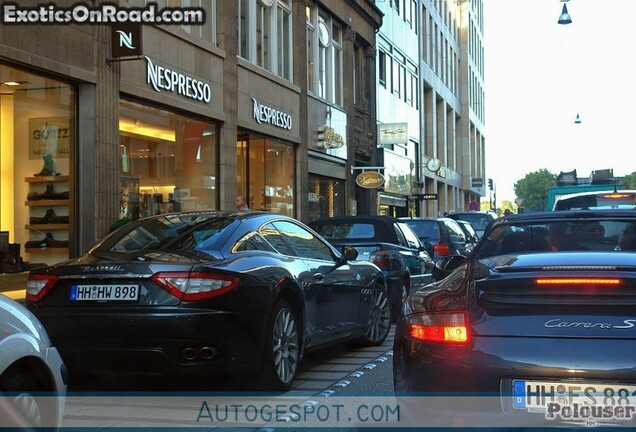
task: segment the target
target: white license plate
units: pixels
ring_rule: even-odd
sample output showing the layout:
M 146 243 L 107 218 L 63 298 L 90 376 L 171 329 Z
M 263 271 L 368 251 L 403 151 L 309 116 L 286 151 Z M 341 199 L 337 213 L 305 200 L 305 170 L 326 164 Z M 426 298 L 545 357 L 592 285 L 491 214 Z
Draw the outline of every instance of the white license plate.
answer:
M 549 404 L 556 403 L 562 406 L 599 406 L 636 406 L 636 385 L 592 383 L 556 382 L 513 380 L 513 408 L 531 411 L 545 411 Z
M 139 298 L 139 293 L 140 289 L 138 284 L 123 284 L 119 285 L 72 285 L 71 289 L 70 298 L 71 301 L 137 301 Z

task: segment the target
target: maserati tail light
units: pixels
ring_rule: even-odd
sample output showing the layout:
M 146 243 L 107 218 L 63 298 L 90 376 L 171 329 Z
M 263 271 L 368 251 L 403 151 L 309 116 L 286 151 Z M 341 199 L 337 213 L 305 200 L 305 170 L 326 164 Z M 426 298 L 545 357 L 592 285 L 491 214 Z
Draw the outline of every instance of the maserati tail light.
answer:
M 369 261 L 377 266 L 381 269 L 386 270 L 390 270 L 390 259 L 388 251 L 380 250 L 381 251 L 376 251 L 372 254 Z
M 226 275 L 207 273 L 169 272 L 161 272 L 153 275 L 151 279 L 168 292 L 182 301 L 194 301 L 212 298 L 228 293 L 236 287 L 238 283 L 238 278 L 232 276 Z
M 450 248 L 448 244 L 443 242 L 439 242 L 435 244 L 434 249 L 434 255 L 437 256 L 447 256 L 451 254 L 451 252 Z
M 26 301 L 36 302 L 40 301 L 46 294 L 59 280 L 57 276 L 52 274 L 42 274 L 38 275 L 29 275 L 27 283 L 26 294 Z
M 405 318 L 405 333 L 410 338 L 422 341 L 455 344 L 466 344 L 469 340 L 468 329 L 466 325 L 467 320 L 465 312 L 446 312 L 442 313 L 418 314 L 409 316 Z

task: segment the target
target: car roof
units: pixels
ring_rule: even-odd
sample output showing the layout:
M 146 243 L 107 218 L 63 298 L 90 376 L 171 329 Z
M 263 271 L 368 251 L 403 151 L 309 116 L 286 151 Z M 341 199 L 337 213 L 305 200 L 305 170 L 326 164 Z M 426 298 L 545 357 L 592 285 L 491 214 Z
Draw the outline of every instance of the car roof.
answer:
M 361 223 L 368 222 L 377 222 L 386 224 L 391 223 L 399 222 L 403 222 L 403 220 L 391 216 L 377 215 L 357 215 L 355 216 L 341 216 L 322 218 L 312 222 L 309 224 L 315 224 L 330 223 L 334 222 L 339 223 L 346 223 L 357 222 Z
M 621 194 L 625 193 L 626 194 L 636 194 L 636 190 L 606 190 L 602 191 L 591 191 L 577 192 L 568 194 L 560 195 L 556 198 L 557 201 L 567 199 L 580 197 L 585 196 L 593 196 L 613 194 L 616 193 Z
M 496 219 L 495 225 L 512 221 L 516 223 L 522 222 L 551 221 L 556 221 L 566 219 L 592 219 L 605 218 L 636 219 L 636 211 L 627 209 L 599 209 L 597 210 L 566 210 L 522 213 L 518 214 L 514 214 L 501 218 Z

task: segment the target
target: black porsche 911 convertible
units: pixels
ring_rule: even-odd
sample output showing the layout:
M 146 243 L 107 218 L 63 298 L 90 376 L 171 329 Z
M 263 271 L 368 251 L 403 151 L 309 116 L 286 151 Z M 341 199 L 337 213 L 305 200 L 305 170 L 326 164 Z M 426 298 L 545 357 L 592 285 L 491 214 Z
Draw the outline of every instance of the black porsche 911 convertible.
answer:
M 411 395 L 434 395 L 415 404 L 414 415 L 421 419 L 459 426 L 478 425 L 488 427 L 529 425 L 536 426 L 563 424 L 593 426 L 613 425 L 634 426 L 636 422 L 636 212 L 631 210 L 549 212 L 517 215 L 498 219 L 492 224 L 469 257 L 451 256 L 438 261 L 434 273 L 437 281 L 409 296 L 397 324 L 394 348 L 394 389 L 408 401 Z M 428 410 L 429 418 L 421 411 Z
M 379 268 L 367 262 L 357 260 L 356 248 L 343 247 L 340 252 L 303 224 L 289 217 L 263 212 L 190 212 L 156 216 L 129 223 L 102 240 L 84 255 L 60 264 L 31 271 L 28 282 L 27 304 L 44 325 L 68 365 L 70 375 L 127 373 L 205 376 L 221 372 L 257 372 L 268 389 L 287 389 L 293 381 L 304 351 L 339 340 L 352 339 L 368 345 L 381 344 L 389 333 L 391 318 L 385 282 Z

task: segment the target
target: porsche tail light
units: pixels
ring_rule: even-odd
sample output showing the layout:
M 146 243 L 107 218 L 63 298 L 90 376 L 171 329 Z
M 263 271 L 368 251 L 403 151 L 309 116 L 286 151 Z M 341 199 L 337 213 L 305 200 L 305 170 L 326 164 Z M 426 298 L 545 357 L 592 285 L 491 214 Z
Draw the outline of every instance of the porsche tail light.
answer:
M 434 249 L 434 255 L 437 256 L 447 256 L 451 254 L 451 252 L 450 248 L 448 244 L 443 242 L 439 242 L 435 244 Z
M 575 277 L 568 278 L 566 277 L 561 277 L 559 278 L 539 278 L 535 280 L 538 286 L 559 286 L 561 287 L 566 286 L 617 286 L 621 284 L 621 279 L 613 278 Z
M 409 316 L 405 318 L 405 333 L 410 338 L 422 341 L 455 344 L 466 344 L 469 340 L 469 336 L 466 324 L 467 320 L 465 312 L 445 312 L 443 313 L 419 314 Z
M 182 301 L 194 301 L 208 299 L 222 295 L 234 289 L 238 283 L 238 278 L 232 276 L 226 275 L 208 273 L 170 272 L 161 272 L 153 275 L 151 279 L 168 292 Z
M 375 252 L 371 254 L 370 261 L 381 269 L 386 270 L 390 270 L 390 259 L 388 251 L 380 250 Z
M 27 283 L 26 294 L 26 301 L 36 302 L 40 301 L 46 294 L 59 280 L 57 276 L 52 274 L 42 274 L 38 275 L 29 275 Z

